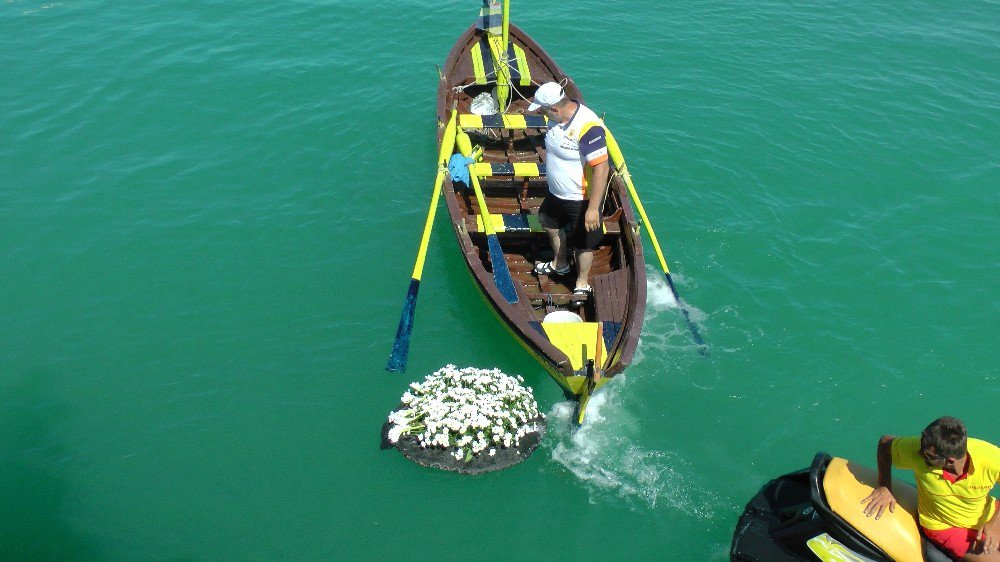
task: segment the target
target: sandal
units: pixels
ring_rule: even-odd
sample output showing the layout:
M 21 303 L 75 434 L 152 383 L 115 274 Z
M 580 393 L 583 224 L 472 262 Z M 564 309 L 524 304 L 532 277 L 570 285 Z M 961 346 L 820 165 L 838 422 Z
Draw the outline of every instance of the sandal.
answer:
M 534 272 L 539 275 L 553 276 L 554 275 L 567 275 L 572 270 L 568 264 L 565 267 L 557 269 L 554 267 L 552 262 L 540 262 L 535 265 Z
M 579 287 L 574 289 L 572 293 L 573 297 L 570 302 L 570 306 L 579 307 L 584 305 L 588 299 L 592 297 L 593 293 L 592 287 L 589 286 L 585 287 Z

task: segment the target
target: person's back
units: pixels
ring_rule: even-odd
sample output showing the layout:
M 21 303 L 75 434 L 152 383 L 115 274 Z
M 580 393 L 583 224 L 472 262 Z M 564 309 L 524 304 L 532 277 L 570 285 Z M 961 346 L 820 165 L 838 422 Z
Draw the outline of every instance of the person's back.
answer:
M 587 140 L 587 135 L 593 127 L 603 127 L 600 118 L 589 108 L 578 101 L 576 109 L 567 122 L 550 126 L 546 134 L 546 173 L 549 189 L 552 194 L 563 199 L 572 200 L 581 200 L 588 199 L 587 189 L 590 178 L 586 178 L 586 163 L 601 157 L 606 158 L 606 146 L 602 143 L 599 148 L 604 151 L 596 155 L 588 154 L 583 146 Z

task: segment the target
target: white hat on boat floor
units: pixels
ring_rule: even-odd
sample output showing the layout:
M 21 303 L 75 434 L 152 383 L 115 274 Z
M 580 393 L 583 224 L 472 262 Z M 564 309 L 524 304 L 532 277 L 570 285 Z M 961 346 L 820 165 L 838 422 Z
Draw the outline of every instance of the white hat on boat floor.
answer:
M 528 106 L 528 111 L 533 111 L 543 107 L 547 107 L 551 106 L 565 98 L 565 93 L 562 86 L 555 82 L 548 82 L 541 85 L 537 90 L 532 103 Z

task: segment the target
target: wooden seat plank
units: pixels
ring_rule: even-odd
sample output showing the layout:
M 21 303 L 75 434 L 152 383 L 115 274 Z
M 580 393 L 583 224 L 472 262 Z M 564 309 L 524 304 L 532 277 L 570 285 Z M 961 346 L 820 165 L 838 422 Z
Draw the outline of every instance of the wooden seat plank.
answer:
M 469 113 L 459 114 L 459 126 L 465 129 L 503 129 L 512 130 L 535 129 L 547 129 L 547 118 L 539 115 L 498 114 L 494 115 L 478 115 Z
M 629 268 L 625 268 L 612 272 L 594 276 L 592 280 L 597 317 L 605 321 L 623 322 L 628 293 Z

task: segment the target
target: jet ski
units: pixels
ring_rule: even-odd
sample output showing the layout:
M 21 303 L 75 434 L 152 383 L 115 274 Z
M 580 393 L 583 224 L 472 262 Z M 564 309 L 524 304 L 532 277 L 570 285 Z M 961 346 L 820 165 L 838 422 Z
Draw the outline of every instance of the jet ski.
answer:
M 846 561 L 851 562 L 947 562 L 952 559 L 921 535 L 917 522 L 917 490 L 910 484 L 894 479 L 892 488 L 897 504 L 894 513 L 886 510 L 879 520 L 863 514 L 862 500 L 870 494 L 877 483 L 877 471 L 819 451 L 809 468 L 787 474 L 769 482 L 752 498 L 738 522 L 731 546 L 731 561 L 752 562 Z

